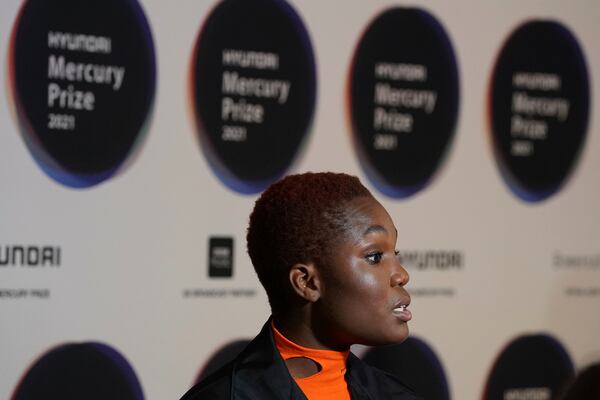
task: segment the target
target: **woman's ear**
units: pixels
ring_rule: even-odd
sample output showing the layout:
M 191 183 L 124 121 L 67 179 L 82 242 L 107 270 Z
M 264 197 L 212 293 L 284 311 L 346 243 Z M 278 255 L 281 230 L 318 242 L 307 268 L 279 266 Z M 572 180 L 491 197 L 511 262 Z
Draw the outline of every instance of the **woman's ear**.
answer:
M 315 303 L 320 298 L 321 292 L 321 284 L 317 269 L 313 263 L 308 263 L 306 264 L 296 264 L 291 267 L 289 274 L 289 279 L 295 293 L 307 301 Z

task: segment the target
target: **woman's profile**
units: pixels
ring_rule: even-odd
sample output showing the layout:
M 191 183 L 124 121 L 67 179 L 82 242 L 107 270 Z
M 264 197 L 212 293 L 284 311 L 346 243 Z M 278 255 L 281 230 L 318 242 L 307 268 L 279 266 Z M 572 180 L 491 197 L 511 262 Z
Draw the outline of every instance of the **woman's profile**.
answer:
M 404 288 L 410 278 L 396 256 L 397 231 L 389 214 L 356 177 L 335 173 L 305 173 L 286 177 L 268 188 L 256 202 L 250 218 L 247 234 L 247 249 L 259 279 L 266 291 L 272 314 L 256 338 L 231 362 L 189 390 L 181 400 L 216 399 L 372 399 L 420 399 L 396 377 L 365 364 L 350 352 L 351 344 L 378 345 L 401 343 L 408 335 L 410 296 Z

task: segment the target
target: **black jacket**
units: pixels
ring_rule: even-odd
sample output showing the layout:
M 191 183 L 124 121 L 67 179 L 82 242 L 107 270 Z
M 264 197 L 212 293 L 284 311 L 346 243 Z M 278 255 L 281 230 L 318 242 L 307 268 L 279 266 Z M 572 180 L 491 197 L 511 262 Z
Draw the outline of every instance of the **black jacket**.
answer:
M 206 400 L 306 400 L 306 397 L 294 381 L 274 344 L 269 320 L 263 327 L 261 331 L 234 360 L 192 388 L 180 400 Z M 396 377 L 366 364 L 350 352 L 347 362 L 346 379 L 352 400 L 421 400 Z

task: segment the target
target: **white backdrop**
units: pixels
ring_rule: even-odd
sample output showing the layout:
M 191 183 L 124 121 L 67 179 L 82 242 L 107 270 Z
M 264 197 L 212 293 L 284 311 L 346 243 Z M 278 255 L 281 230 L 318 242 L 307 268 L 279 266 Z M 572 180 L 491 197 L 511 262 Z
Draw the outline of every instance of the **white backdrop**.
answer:
M 464 254 L 464 266 L 458 271 L 412 271 L 409 289 L 452 288 L 454 296 L 413 296 L 411 331 L 431 345 L 443 363 L 454 399 L 477 399 L 481 394 L 488 372 L 502 348 L 517 335 L 546 332 L 562 342 L 578 368 L 600 358 L 600 208 L 600 140 L 594 95 L 600 91 L 599 3 L 592 1 L 433 1 L 414 3 L 383 1 L 290 1 L 302 18 L 314 44 L 318 84 L 316 112 L 307 143 L 290 171 L 331 170 L 357 174 L 391 212 L 399 232 L 398 247 L 402 250 L 457 250 Z M 46 350 L 65 342 L 100 341 L 111 345 L 126 357 L 136 372 L 147 399 L 176 399 L 191 385 L 200 368 L 216 348 L 234 339 L 253 337 L 268 316 L 268 306 L 245 252 L 244 239 L 247 219 L 256 195 L 240 195 L 225 187 L 211 171 L 199 147 L 189 101 L 187 75 L 194 42 L 203 20 L 217 2 L 200 0 L 169 3 L 158 0 L 141 1 L 151 27 L 156 48 L 158 77 L 156 97 L 147 135 L 138 156 L 124 172 L 98 186 L 80 190 L 68 188 L 48 178 L 34 162 L 21 137 L 11 109 L 7 75 L 7 57 L 10 33 L 21 1 L 5 0 L 0 6 L 0 50 L 4 95 L 0 97 L 0 245 L 60 245 L 62 261 L 59 268 L 0 267 L 0 289 L 50 289 L 49 299 L 0 297 L 0 399 L 8 399 L 28 367 Z M 456 52 L 460 78 L 460 103 L 457 130 L 442 168 L 428 187 L 406 200 L 383 197 L 367 180 L 352 149 L 345 106 L 345 84 L 352 55 L 363 28 L 381 11 L 393 5 L 416 5 L 429 11 L 444 25 Z M 571 178 L 559 193 L 540 203 L 525 203 L 513 195 L 502 180 L 493 156 L 486 119 L 486 92 L 493 64 L 504 40 L 515 27 L 527 19 L 554 18 L 569 27 L 581 44 L 589 69 L 592 98 L 588 136 Z M 221 235 L 235 237 L 234 279 L 207 278 L 207 238 Z M 190 288 L 253 289 L 256 295 L 197 298 L 183 297 L 183 291 Z M 582 268 L 562 268 L 555 266 L 555 255 L 595 258 Z M 584 295 L 567 295 L 568 288 L 583 288 Z

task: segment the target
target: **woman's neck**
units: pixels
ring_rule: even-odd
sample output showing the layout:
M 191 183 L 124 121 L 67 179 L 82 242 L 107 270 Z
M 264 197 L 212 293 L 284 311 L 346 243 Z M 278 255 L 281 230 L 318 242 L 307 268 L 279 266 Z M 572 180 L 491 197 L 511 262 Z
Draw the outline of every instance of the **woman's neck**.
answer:
M 326 324 L 314 323 L 309 310 L 303 310 L 296 312 L 292 311 L 284 314 L 273 315 L 273 321 L 276 328 L 279 332 L 289 340 L 301 346 L 316 349 L 322 350 L 345 351 L 349 350 L 349 345 L 339 345 L 334 343 L 328 338 L 335 336 L 328 332 L 322 332 Z

